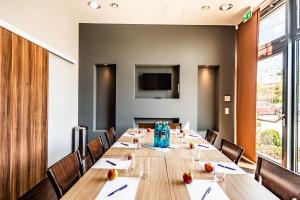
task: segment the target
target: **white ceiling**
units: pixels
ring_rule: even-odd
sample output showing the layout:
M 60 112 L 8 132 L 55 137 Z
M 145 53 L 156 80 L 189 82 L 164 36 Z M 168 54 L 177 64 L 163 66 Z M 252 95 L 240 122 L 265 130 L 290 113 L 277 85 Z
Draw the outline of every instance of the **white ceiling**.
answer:
M 92 9 L 87 5 L 89 0 L 75 0 L 70 1 L 64 1 L 75 10 L 80 23 L 107 23 L 130 24 L 169 24 L 204 25 L 236 25 L 241 22 L 243 13 L 251 6 L 254 8 L 258 7 L 264 0 L 102 0 L 101 2 L 102 8 L 98 10 Z M 228 11 L 220 11 L 219 8 L 222 3 L 233 3 L 233 8 Z M 119 4 L 119 8 L 113 8 L 109 5 L 114 2 Z M 208 4 L 211 8 L 208 10 L 202 10 L 201 7 Z

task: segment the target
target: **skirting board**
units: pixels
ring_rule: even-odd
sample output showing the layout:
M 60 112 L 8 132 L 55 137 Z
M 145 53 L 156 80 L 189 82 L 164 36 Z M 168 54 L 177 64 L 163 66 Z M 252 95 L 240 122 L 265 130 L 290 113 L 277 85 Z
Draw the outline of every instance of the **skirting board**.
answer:
M 12 25 L 1 19 L 0 20 L 0 27 L 2 27 L 24 38 L 38 45 L 52 53 L 56 55 L 73 64 L 76 64 L 76 60 L 71 58 L 67 56 L 61 52 L 51 47 L 45 43 L 35 38 L 31 35 L 23 31 Z

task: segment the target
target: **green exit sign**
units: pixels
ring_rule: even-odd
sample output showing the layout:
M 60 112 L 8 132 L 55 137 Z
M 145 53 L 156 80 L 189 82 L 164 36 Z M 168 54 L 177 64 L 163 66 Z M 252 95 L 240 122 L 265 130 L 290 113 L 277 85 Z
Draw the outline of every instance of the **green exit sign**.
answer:
M 251 20 L 252 14 L 252 9 L 249 9 L 243 16 L 243 21 L 244 23 L 248 21 L 250 18 Z

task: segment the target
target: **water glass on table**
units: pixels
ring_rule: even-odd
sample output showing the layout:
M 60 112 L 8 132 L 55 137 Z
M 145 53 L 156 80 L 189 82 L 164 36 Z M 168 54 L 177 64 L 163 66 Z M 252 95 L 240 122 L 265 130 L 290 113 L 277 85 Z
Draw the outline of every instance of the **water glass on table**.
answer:
M 195 162 L 199 162 L 200 160 L 200 151 L 201 153 L 200 149 L 194 148 L 196 149 L 192 149 L 192 161 Z
M 147 179 L 150 175 L 151 168 L 150 159 L 144 159 L 146 160 L 142 160 L 140 163 L 140 178 L 145 179 Z
M 224 181 L 225 177 L 225 175 L 224 171 L 221 171 L 223 170 L 217 167 L 217 163 L 214 163 L 214 175 L 213 177 L 214 181 L 219 182 Z

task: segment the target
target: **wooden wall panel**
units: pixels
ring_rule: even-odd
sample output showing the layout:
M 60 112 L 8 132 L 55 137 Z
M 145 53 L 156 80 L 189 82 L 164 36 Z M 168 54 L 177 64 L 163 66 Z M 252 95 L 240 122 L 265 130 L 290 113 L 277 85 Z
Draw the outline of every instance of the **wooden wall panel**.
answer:
M 15 199 L 39 182 L 45 175 L 45 171 L 47 167 L 47 113 L 48 85 L 48 52 L 42 48 L 15 34 L 11 33 L 1 28 L 1 31 L 10 35 L 10 49 L 4 49 L 6 53 L 10 51 L 10 64 L 6 65 L 8 73 L 0 73 L 1 96 L 0 103 L 6 100 L 7 104 L 6 108 L 0 106 L 0 117 L 1 121 L 0 128 L 7 127 L 3 133 L 9 135 L 9 137 L 2 137 L 0 142 L 3 143 L 8 152 L 8 162 L 4 165 L 9 167 L 9 173 L 5 174 L 3 178 L 0 190 L 0 199 Z M 3 91 L 7 91 L 7 95 L 2 98 Z M 1 72 L 4 71 L 3 66 L 1 63 Z M 4 56 L 1 53 L 0 60 Z
M 244 155 L 251 160 L 254 161 L 256 160 L 256 74 L 257 68 L 258 46 L 258 41 L 259 19 L 260 12 L 259 10 L 253 13 L 253 17 L 245 23 L 240 23 L 237 34 L 237 118 L 237 143 L 246 149 Z
M 9 102 L 10 92 L 8 78 L 11 73 L 11 33 L 1 28 L 0 29 L 0 199 L 4 199 L 9 196 L 9 189 L 10 181 L 9 177 L 10 169 L 10 156 L 11 154 L 9 145 L 11 141 L 9 131 L 9 127 L 7 121 L 9 118 Z

